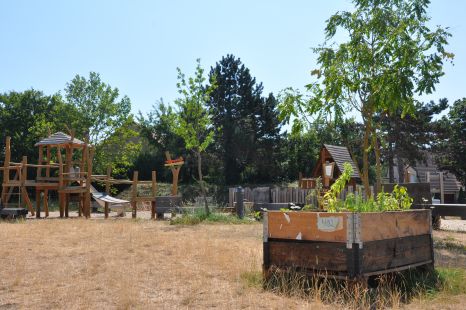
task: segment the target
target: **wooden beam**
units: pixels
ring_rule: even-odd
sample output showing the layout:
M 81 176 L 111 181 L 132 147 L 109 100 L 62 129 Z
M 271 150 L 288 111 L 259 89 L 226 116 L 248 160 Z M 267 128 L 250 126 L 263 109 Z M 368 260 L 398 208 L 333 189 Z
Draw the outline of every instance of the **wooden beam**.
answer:
M 21 187 L 20 185 L 21 196 L 28 209 L 33 217 L 35 214 L 32 204 L 30 200 L 25 185 L 24 187 L 25 182 L 27 179 L 27 156 L 23 156 L 23 158 L 22 162 L 24 166 L 23 165 L 21 176 Z
M 44 206 L 45 216 L 47 217 L 49 216 L 48 199 L 48 189 L 45 189 L 44 192 Z
M 156 175 L 156 171 L 152 171 L 152 196 L 155 197 L 157 196 L 157 186 Z
M 60 190 L 64 189 L 63 172 L 63 163 L 61 151 L 61 147 L 57 145 L 57 154 L 59 165 L 59 172 L 59 195 L 58 193 L 59 199 L 59 205 L 60 217 L 62 218 L 64 215 L 64 194 L 60 192 Z
M 7 197 L 7 193 L 8 189 L 7 185 L 9 182 L 9 169 L 6 169 L 9 167 L 9 163 L 11 159 L 11 148 L 10 144 L 11 140 L 11 137 L 7 136 L 6 139 L 5 149 L 4 170 L 2 192 L 2 202 L 5 206 L 8 202 Z
M 107 169 L 107 177 L 105 181 L 105 191 L 107 195 L 110 195 L 110 188 L 111 190 L 109 179 L 110 181 L 111 175 L 111 170 L 112 172 L 111 166 L 108 166 Z M 107 202 L 105 202 L 104 207 L 105 218 L 108 218 L 109 214 L 109 203 Z
M 94 148 L 88 147 L 87 148 L 86 157 L 88 158 L 86 159 L 87 165 L 87 176 L 86 187 L 86 191 L 84 195 L 84 204 L 85 214 L 86 218 L 89 218 L 90 216 L 91 196 L 90 192 L 91 180 L 93 164 L 94 150 L 95 152 Z
M 132 194 L 131 198 L 132 214 L 132 218 L 136 218 L 137 214 L 137 193 L 138 175 L 138 171 L 134 171 L 133 175 Z

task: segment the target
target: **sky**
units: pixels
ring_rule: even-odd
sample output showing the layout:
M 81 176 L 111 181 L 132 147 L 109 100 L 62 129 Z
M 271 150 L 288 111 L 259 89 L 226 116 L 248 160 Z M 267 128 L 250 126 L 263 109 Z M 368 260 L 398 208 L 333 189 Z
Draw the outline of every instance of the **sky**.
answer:
M 131 99 L 133 113 L 148 113 L 160 97 L 166 102 L 171 102 L 176 98 L 177 66 L 188 75 L 193 75 L 197 57 L 201 59 L 201 64 L 207 71 L 225 55 L 232 54 L 239 57 L 257 81 L 263 83 L 265 93 L 271 92 L 275 94 L 287 87 L 302 89 L 313 80 L 309 72 L 316 67 L 316 58 L 311 49 L 324 42 L 325 21 L 337 11 L 351 9 L 351 2 L 342 0 L 268 0 L 198 0 L 194 1 L 84 0 L 50 1 L 0 0 L 0 92 L 21 91 L 32 88 L 51 94 L 64 90 L 66 84 L 77 74 L 87 77 L 91 71 L 99 72 L 103 81 L 120 90 L 120 94 L 126 95 Z M 419 99 L 426 101 L 447 97 L 450 102 L 465 97 L 466 49 L 466 0 L 432 0 L 429 10 L 432 26 L 439 25 L 450 28 L 452 35 L 447 49 L 455 54 L 454 64 L 445 64 L 445 75 L 437 86 L 435 93 Z

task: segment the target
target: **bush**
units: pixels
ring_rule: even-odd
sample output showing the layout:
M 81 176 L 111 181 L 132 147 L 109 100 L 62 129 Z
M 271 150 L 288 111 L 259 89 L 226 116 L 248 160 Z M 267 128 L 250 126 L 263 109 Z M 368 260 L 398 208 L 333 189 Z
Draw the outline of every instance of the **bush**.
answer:
M 253 223 L 254 221 L 253 219 L 247 218 L 240 219 L 236 216 L 232 214 L 219 212 L 214 209 L 208 216 L 204 209 L 198 209 L 193 213 L 189 213 L 185 214 L 180 217 L 171 218 L 170 223 L 172 225 L 195 225 L 199 224 L 203 222 L 208 223 L 213 223 L 236 224 L 242 224 Z

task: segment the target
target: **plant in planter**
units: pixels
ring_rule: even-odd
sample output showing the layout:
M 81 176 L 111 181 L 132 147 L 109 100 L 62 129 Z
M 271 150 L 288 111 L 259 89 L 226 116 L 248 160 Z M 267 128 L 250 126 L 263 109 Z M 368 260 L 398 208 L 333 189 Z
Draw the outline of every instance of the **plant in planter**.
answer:
M 370 276 L 423 266 L 432 266 L 434 261 L 430 210 L 408 210 L 413 202 L 405 188 L 397 186 L 391 193 L 380 192 L 375 199 L 364 200 L 361 195 L 348 194 L 344 200 L 339 197 L 353 171 L 348 163 L 341 175 L 324 195 L 322 199 L 322 206 L 326 212 L 294 212 L 290 210 L 273 211 L 264 213 L 264 264 L 263 262 L 264 274 L 267 278 L 271 268 L 296 268 L 338 278 L 366 281 Z
M 345 163 L 343 172 L 339 178 L 332 185 L 329 190 L 323 197 L 323 208 L 329 212 L 351 211 L 349 212 L 371 212 L 398 211 L 410 209 L 413 199 L 408 194 L 407 189 L 401 186 L 395 185 L 394 189 L 391 193 L 379 192 L 375 200 L 371 197 L 365 201 L 362 196 L 349 193 L 344 200 L 338 198 L 339 194 L 343 191 L 353 172 L 352 164 Z

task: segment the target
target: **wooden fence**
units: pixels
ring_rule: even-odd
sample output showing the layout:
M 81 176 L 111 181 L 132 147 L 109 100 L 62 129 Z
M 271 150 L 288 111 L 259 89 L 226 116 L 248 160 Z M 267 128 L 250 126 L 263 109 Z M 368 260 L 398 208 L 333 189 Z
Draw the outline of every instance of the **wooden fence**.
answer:
M 312 189 L 304 189 L 293 187 L 263 187 L 251 188 L 247 187 L 243 188 L 244 192 L 244 199 L 247 201 L 257 203 L 283 203 L 306 204 L 317 206 L 317 199 L 316 195 L 312 195 Z M 357 185 L 355 189 L 351 186 L 341 192 L 339 196 L 342 199 L 346 198 L 348 193 L 353 193 L 359 195 L 365 196 L 363 186 Z M 236 201 L 235 188 L 229 188 L 229 208 L 234 208 Z M 370 187 L 372 194 L 373 192 L 373 186 Z

